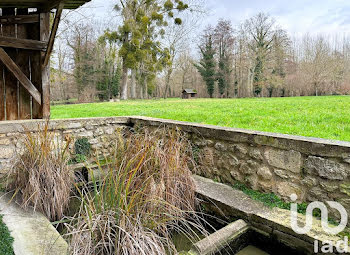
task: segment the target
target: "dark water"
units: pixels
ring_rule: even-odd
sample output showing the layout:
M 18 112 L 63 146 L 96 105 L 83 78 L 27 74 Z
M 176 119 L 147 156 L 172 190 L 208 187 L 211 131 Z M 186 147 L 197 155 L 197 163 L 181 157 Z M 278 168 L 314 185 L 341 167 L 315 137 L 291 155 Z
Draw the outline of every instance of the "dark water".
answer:
M 194 243 L 195 243 L 206 237 L 203 234 L 197 233 L 197 237 L 193 238 L 187 238 L 189 237 L 182 233 L 174 233 L 172 237 L 172 240 L 178 252 L 186 252 L 190 251 Z

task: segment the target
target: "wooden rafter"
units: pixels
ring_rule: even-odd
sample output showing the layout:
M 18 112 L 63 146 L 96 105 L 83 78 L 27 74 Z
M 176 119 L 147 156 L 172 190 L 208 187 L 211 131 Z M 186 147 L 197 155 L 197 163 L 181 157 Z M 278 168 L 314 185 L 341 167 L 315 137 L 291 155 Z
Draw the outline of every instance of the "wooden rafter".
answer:
M 45 67 L 48 65 L 51 54 L 54 46 L 55 38 L 57 33 L 58 27 L 61 17 L 64 6 L 64 1 L 60 1 L 58 4 L 56 13 L 50 36 L 43 64 L 43 67 Z
M 17 38 L 12 37 L 0 36 L 0 47 L 6 47 L 31 50 L 36 50 L 43 51 L 47 49 L 47 42 L 38 41 L 34 40 L 23 39 Z
M 30 15 L 25 15 L 7 16 L 0 16 L 0 24 L 4 25 L 15 24 L 21 24 L 38 23 L 39 21 L 39 15 L 37 14 L 34 14 Z
M 55 8 L 57 8 L 61 2 L 65 1 L 63 0 L 52 0 L 48 2 L 41 8 L 42 12 L 48 12 Z
M 5 8 L 9 7 L 16 8 L 39 8 L 42 12 L 49 11 L 52 9 L 57 7 L 57 0 L 1 0 L 0 3 L 0 8 Z M 91 0 L 65 0 L 65 9 L 75 9 L 81 6 L 90 1 Z
M 21 70 L 8 54 L 6 53 L 4 49 L 0 47 L 0 60 L 7 68 L 17 79 L 24 88 L 32 95 L 33 99 L 41 105 L 41 94 L 32 83 L 28 78 Z

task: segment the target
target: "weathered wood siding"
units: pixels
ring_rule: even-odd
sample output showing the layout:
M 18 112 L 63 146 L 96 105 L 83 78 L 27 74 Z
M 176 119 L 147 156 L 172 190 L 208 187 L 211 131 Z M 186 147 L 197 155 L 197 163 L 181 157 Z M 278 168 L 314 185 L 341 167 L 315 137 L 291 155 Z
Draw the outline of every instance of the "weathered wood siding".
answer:
M 43 105 L 47 105 L 45 109 L 49 111 L 49 101 L 44 103 L 44 100 L 49 100 L 49 95 L 43 94 L 43 86 L 48 94 L 49 92 L 49 67 L 42 67 L 44 53 L 40 50 L 20 49 L 13 47 L 3 47 L 6 52 L 18 66 L 25 75 L 27 76 L 42 95 L 42 105 L 38 104 L 24 87 L 19 82 L 11 72 L 0 62 L 0 120 L 36 119 L 43 118 Z M 19 16 L 21 21 L 16 21 L 4 23 L 0 23 L 0 35 L 20 39 L 27 39 L 39 41 L 48 41 L 50 26 L 50 13 L 38 13 L 32 12 L 27 8 L 4 8 L 0 10 L 0 17 L 4 16 L 8 17 Z M 25 15 L 30 18 L 25 19 Z

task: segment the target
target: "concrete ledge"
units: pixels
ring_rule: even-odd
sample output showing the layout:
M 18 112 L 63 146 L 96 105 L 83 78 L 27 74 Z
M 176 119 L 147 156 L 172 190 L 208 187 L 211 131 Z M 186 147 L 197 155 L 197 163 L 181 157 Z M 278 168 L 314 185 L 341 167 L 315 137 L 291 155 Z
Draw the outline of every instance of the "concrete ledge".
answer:
M 207 255 L 216 253 L 226 246 L 230 244 L 234 239 L 238 238 L 244 234 L 249 230 L 248 224 L 242 220 L 237 220 L 202 240 L 196 243 L 193 247 L 189 253 L 190 254 Z
M 26 212 L 13 202 L 10 203 L 11 196 L 0 193 L 0 214 L 3 215 L 3 220 L 9 229 L 14 240 L 13 248 L 16 255 L 63 255 L 68 254 L 68 245 L 66 242 L 48 220 L 48 219 L 41 214 L 32 211 Z
M 272 209 L 265 206 L 261 202 L 253 200 L 242 192 L 234 189 L 230 187 L 199 176 L 193 176 L 196 184 L 196 191 L 198 195 L 213 204 L 213 208 L 220 209 L 220 212 L 224 214 L 222 216 L 239 218 L 244 220 L 249 224 L 257 231 L 261 232 L 268 236 L 275 236 L 275 238 L 286 245 L 294 249 L 302 250 L 313 253 L 313 245 L 316 240 L 321 243 L 324 241 L 331 241 L 335 244 L 337 241 L 341 241 L 341 238 L 337 236 L 331 236 L 325 233 L 322 229 L 320 220 L 314 218 L 312 231 L 305 235 L 300 235 L 294 232 L 291 228 L 290 217 L 290 213 L 288 210 L 284 210 L 277 208 Z M 299 213 L 298 220 L 300 225 L 306 222 L 305 216 Z

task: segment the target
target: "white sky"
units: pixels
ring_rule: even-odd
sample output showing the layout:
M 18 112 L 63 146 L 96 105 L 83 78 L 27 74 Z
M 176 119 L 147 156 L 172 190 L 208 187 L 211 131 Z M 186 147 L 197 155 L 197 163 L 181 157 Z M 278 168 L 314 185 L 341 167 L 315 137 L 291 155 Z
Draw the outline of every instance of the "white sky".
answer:
M 215 24 L 218 19 L 222 18 L 231 20 L 233 25 L 238 25 L 239 23 L 261 11 L 272 15 L 280 26 L 288 31 L 292 36 L 306 33 L 317 34 L 323 33 L 330 35 L 339 34 L 337 35 L 350 34 L 350 0 L 204 0 L 209 11 L 209 15 L 203 23 L 203 27 L 207 24 Z M 88 17 L 92 15 L 98 20 L 102 20 L 110 24 L 113 13 L 112 9 L 117 0 L 93 0 L 76 11 Z M 96 21 L 90 19 L 91 23 Z

